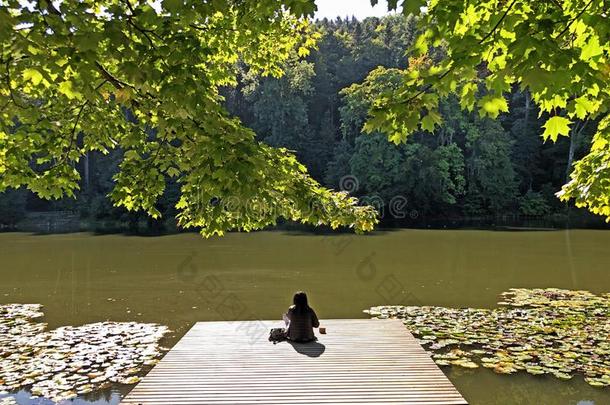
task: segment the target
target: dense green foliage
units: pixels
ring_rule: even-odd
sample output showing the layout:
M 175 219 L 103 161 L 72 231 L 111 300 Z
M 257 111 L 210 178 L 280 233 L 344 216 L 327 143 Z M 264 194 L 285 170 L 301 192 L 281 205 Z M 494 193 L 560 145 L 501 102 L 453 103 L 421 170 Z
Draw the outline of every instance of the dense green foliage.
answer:
M 575 164 L 571 179 L 558 195 L 565 200 L 574 198 L 577 204 L 610 219 L 610 116 L 607 109 L 610 104 L 610 25 L 606 1 L 600 0 L 571 0 L 540 2 L 517 0 L 491 0 L 480 2 L 410 0 L 404 3 L 404 13 L 420 14 L 418 39 L 408 50 L 409 66 L 400 72 L 401 82 L 395 89 L 379 93 L 371 109 L 371 116 L 365 127 L 368 132 L 382 131 L 395 143 L 404 142 L 410 134 L 418 130 L 433 132 L 443 121 L 441 110 L 444 101 L 453 96 L 459 97 L 460 106 L 467 111 L 477 110 L 480 116 L 495 118 L 510 109 L 507 95 L 517 87 L 526 94 L 530 94 L 543 120 L 543 139 L 557 141 L 558 137 L 578 133 L 586 121 L 594 121 L 597 127 L 589 153 Z M 397 1 L 388 1 L 389 9 L 397 8 Z
M 15 226 L 25 215 L 26 209 L 26 198 L 27 196 L 24 190 L 10 190 L 0 195 L 0 225 L 3 225 L 11 227 Z
M 388 207 L 394 197 L 403 196 L 407 201 L 406 212 L 416 211 L 419 220 L 510 215 L 537 217 L 563 212 L 567 208 L 553 194 L 561 187 L 570 171 L 571 161 L 586 155 L 595 125 L 582 126 L 576 136 L 545 143 L 542 137 L 544 118 L 529 94 L 514 87 L 505 97 L 510 110 L 496 120 L 462 109 L 458 97 L 448 97 L 439 104 L 439 115 L 446 124 L 435 128 L 434 136 L 418 128 L 405 141 L 395 144 L 388 142 L 382 133 L 362 134 L 368 112 L 380 94 L 400 87 L 407 59 L 402 52 L 416 42 L 417 21 L 414 17 L 390 16 L 381 19 L 322 21 L 317 24 L 322 34 L 317 47 L 305 61 L 293 62 L 282 79 L 265 78 L 254 81 L 243 77 L 243 85 L 229 90 L 229 109 L 240 116 L 266 142 L 296 150 L 298 158 L 307 165 L 311 173 L 330 187 L 348 189 L 362 201 L 387 208 L 382 212 L 392 219 Z M 341 182 L 347 177 L 357 182 L 357 188 Z
M 297 0 L 244 2 L 240 1 L 187 1 L 164 0 L 156 7 L 143 0 L 105 1 L 39 1 L 27 6 L 13 0 L 0 2 L 1 79 L 0 102 L 0 190 L 24 186 L 44 199 L 71 196 L 80 188 L 81 175 L 75 167 L 89 152 L 97 151 L 106 154 L 118 149 L 121 154 L 111 194 L 114 203 L 129 210 L 143 210 L 156 219 L 160 214 L 157 204 L 171 178 L 180 184 L 177 219 L 182 227 L 199 227 L 203 235 L 220 234 L 229 229 L 251 230 L 273 224 L 281 217 L 306 223 L 353 227 L 358 231 L 371 230 L 376 220 L 374 210 L 344 193 L 322 188 L 290 152 L 256 141 L 254 132 L 226 113 L 218 88 L 235 84 L 238 60 L 253 74 L 281 76 L 284 63 L 294 54 L 306 55 L 314 42 L 306 17 L 315 10 L 314 2 Z
M 379 104 L 388 93 L 400 100 L 397 92 L 405 89 L 405 75 L 433 62 L 442 64 L 448 55 L 445 49 L 436 49 L 427 57 L 407 59 L 404 51 L 422 42 L 417 35 L 422 16 L 391 16 L 381 19 L 320 21 L 313 27 L 301 26 L 299 21 L 285 16 L 293 25 L 278 37 L 304 29 L 318 44 L 303 58 L 311 43 L 296 42 L 268 62 L 284 75 L 265 75 L 237 50 L 226 67 L 227 80 L 215 82 L 213 90 L 199 84 L 198 91 L 211 91 L 217 112 L 209 133 L 196 135 L 207 141 L 193 150 L 184 168 L 181 163 L 194 135 L 178 130 L 163 142 L 163 128 L 153 124 L 140 126 L 140 100 L 126 99 L 115 121 L 127 133 L 117 138 L 130 143 L 99 151 L 87 148 L 87 126 L 74 139 L 73 161 L 69 165 L 74 173 L 77 199 L 43 203 L 30 196 L 27 208 L 35 210 L 79 210 L 82 216 L 96 220 L 112 219 L 133 224 L 139 216 L 113 206 L 106 193 L 127 208 L 151 207 L 167 219 L 179 215 L 183 225 L 203 225 L 205 233 L 233 228 L 251 229 L 273 223 L 278 216 L 319 224 L 332 222 L 335 213 L 321 207 L 338 206 L 343 214 L 335 225 L 358 223 L 361 229 L 370 227 L 373 218 L 370 209 L 356 211 L 355 201 L 317 186 L 316 181 L 330 188 L 348 191 L 362 203 L 374 205 L 385 219 L 423 220 L 508 215 L 540 217 L 563 212 L 567 207 L 553 196 L 572 171 L 572 162 L 587 155 L 598 120 L 580 120 L 572 126 L 571 137 L 545 143 L 543 137 L 548 111 L 539 106 L 534 90 L 509 86 L 502 96 L 508 111 L 494 119 L 463 107 L 463 97 L 448 94 L 439 99 L 435 114 L 425 116 L 404 142 L 388 143 L 385 135 L 368 124 L 369 135 L 362 134 L 370 110 L 380 114 Z M 55 168 L 45 161 L 30 168 L 34 179 Z M 305 165 L 311 176 L 295 182 L 294 173 L 305 173 L 289 152 L 278 148 L 287 148 Z M 242 170 L 240 158 L 252 163 L 251 169 L 262 168 L 262 179 Z M 276 208 L 296 201 L 312 204 L 286 213 Z M 179 105 L 185 88 L 177 87 L 170 97 L 173 106 Z M 180 111 L 169 110 L 171 128 L 191 118 L 172 117 Z M 196 191 L 203 179 L 213 187 L 201 198 Z M 117 187 L 130 187 L 132 177 L 138 190 L 117 194 Z M 231 132 L 249 133 L 234 146 Z M 70 130 L 78 110 L 64 118 Z M 117 102 L 110 85 L 105 103 Z M 13 89 L 32 80 L 16 77 Z M 163 178 L 150 179 L 149 168 L 163 174 Z M 270 159 L 264 162 L 252 158 L 261 153 Z M 482 88 L 471 95 L 483 97 L 486 90 Z M 221 156 L 207 156 L 207 152 L 221 150 Z M 396 198 L 399 213 L 389 207 Z M 146 200 L 131 199 L 131 195 L 148 196 Z M 142 36 L 139 46 L 145 47 L 149 40 Z M 239 213 L 239 218 L 227 218 L 226 213 Z M 193 77 L 184 72 L 189 87 Z M 258 204 L 258 197 L 263 196 L 267 204 Z M 223 112 L 223 107 L 240 121 Z M 433 92 L 432 86 L 420 96 Z M 286 194 L 266 194 L 280 190 Z M 0 200 L 14 197 L 5 194 Z M 185 128 L 193 129 L 191 121 Z

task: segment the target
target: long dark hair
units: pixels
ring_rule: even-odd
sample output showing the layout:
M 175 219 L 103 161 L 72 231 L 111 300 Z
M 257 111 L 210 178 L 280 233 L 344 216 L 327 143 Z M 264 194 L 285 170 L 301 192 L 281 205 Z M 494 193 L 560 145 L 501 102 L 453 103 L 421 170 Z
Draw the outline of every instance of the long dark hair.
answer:
M 297 313 L 304 313 L 309 312 L 310 308 L 308 304 L 308 299 L 306 293 L 302 291 L 299 291 L 295 293 L 293 298 L 294 310 Z

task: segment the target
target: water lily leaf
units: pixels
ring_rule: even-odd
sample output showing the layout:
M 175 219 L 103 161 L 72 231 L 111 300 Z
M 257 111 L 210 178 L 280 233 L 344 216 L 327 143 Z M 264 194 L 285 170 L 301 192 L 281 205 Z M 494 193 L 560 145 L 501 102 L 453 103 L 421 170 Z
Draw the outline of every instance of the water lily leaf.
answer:
M 566 380 L 577 374 L 585 376 L 589 384 L 599 387 L 610 385 L 610 337 L 607 332 L 610 321 L 610 293 L 596 295 L 586 291 L 577 291 L 552 288 L 542 289 L 513 288 L 501 294 L 499 308 L 493 309 L 387 306 L 370 308 L 370 313 L 381 313 L 386 317 L 399 318 L 416 337 L 423 338 L 423 342 L 430 343 L 428 350 L 435 352 L 431 358 L 443 365 L 462 366 L 471 362 L 502 374 L 511 374 L 521 370 L 534 375 L 549 374 L 559 379 Z
M 0 305 L 0 391 L 13 391 L 28 388 L 33 396 L 46 398 L 55 402 L 62 402 L 98 390 L 107 388 L 110 380 L 126 384 L 132 384 L 140 380 L 138 376 L 146 364 L 151 364 L 160 357 L 162 351 L 158 344 L 159 339 L 169 330 L 164 326 L 131 322 L 104 322 L 73 327 L 69 326 L 45 332 L 46 324 L 34 321 L 42 316 L 41 306 L 33 304 Z
M 559 372 L 554 372 L 553 375 L 559 379 L 568 380 L 572 378 L 572 375 L 568 374 L 569 373 Z
M 478 364 L 475 363 L 469 360 L 461 359 L 463 360 L 452 361 L 451 364 L 459 366 L 465 368 L 473 369 L 475 368 L 479 368 Z

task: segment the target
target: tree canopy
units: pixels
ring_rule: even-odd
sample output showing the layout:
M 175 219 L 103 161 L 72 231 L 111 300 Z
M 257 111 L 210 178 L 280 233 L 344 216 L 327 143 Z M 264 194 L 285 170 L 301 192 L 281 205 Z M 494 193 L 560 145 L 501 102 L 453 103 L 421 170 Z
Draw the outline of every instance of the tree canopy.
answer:
M 204 235 L 220 234 L 229 229 L 253 230 L 276 222 L 277 218 L 370 230 L 377 221 L 376 212 L 344 193 L 320 186 L 340 187 L 341 176 L 356 175 L 361 186 L 351 194 L 388 200 L 397 195 L 408 196 L 410 206 L 422 213 L 500 214 L 511 210 L 534 216 L 549 213 L 552 194 L 569 174 L 572 178 L 559 195 L 610 219 L 608 80 L 609 25 L 602 1 L 525 2 L 516 0 L 470 3 L 411 0 L 403 3 L 405 17 L 393 16 L 381 19 L 322 21 L 313 26 L 308 19 L 315 9 L 314 0 L 212 1 L 164 0 L 51 1 L 0 1 L 0 192 L 24 186 L 45 199 L 76 195 L 88 212 L 107 212 L 111 209 L 94 196 L 88 184 L 89 159 L 99 171 L 94 192 L 109 193 L 115 205 L 154 216 L 176 214 L 182 227 L 198 227 Z M 2 194 L 7 201 L 23 201 L 23 194 Z M 569 149 L 561 137 L 570 134 Z M 398 7 L 397 1 L 389 1 L 390 10 Z M 396 145 L 383 141 L 384 132 Z M 423 137 L 425 131 L 435 133 L 437 137 Z M 372 135 L 360 137 L 363 128 Z
M 461 107 L 470 111 L 477 110 L 481 117 L 495 118 L 510 109 L 505 95 L 515 87 L 530 95 L 545 121 L 542 135 L 545 140 L 556 141 L 559 136 L 566 136 L 582 127 L 582 122 L 591 121 L 597 128 L 589 153 L 575 164 L 570 180 L 557 195 L 564 200 L 575 199 L 576 204 L 610 219 L 610 117 L 607 112 L 610 102 L 610 15 L 604 0 L 525 1 L 519 0 L 489 0 L 477 2 L 409 0 L 402 3 L 403 12 L 418 15 L 419 36 L 408 52 L 409 66 L 401 71 L 401 84 L 392 90 L 380 92 L 370 110 L 370 117 L 364 128 L 369 132 L 380 131 L 386 133 L 392 142 L 402 143 L 417 129 L 433 132 L 443 123 L 439 109 L 442 101 L 453 95 L 459 96 Z M 388 8 L 398 8 L 397 0 L 389 0 Z
M 335 192 L 319 185 L 289 150 L 274 148 L 255 139 L 255 133 L 225 111 L 219 88 L 234 85 L 240 63 L 252 73 L 280 77 L 284 63 L 294 55 L 305 56 L 316 41 L 307 18 L 316 9 L 313 1 L 292 0 L 224 1 L 166 0 L 154 3 L 142 0 L 70 1 L 53 2 L 45 0 L 24 4 L 16 0 L 0 2 L 1 79 L 0 96 L 0 190 L 24 186 L 46 199 L 73 195 L 79 187 L 80 175 L 74 166 L 87 152 L 119 150 L 123 152 L 111 197 L 115 203 L 130 210 L 144 210 L 154 217 L 160 214 L 155 205 L 170 178 L 179 181 L 181 194 L 177 204 L 179 224 L 184 227 L 199 227 L 204 235 L 220 234 L 229 229 L 251 230 L 273 224 L 280 217 L 307 223 L 354 227 L 358 231 L 371 230 L 377 219 L 373 207 L 361 206 L 345 192 Z

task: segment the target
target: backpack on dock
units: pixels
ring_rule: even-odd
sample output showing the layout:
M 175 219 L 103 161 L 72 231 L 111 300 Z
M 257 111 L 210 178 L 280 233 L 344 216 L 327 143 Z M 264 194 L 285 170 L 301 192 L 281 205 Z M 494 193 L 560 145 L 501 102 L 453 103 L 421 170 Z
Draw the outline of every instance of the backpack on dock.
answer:
M 287 332 L 285 328 L 272 328 L 270 331 L 269 337 L 269 341 L 271 341 L 275 343 L 283 341 L 287 339 Z

